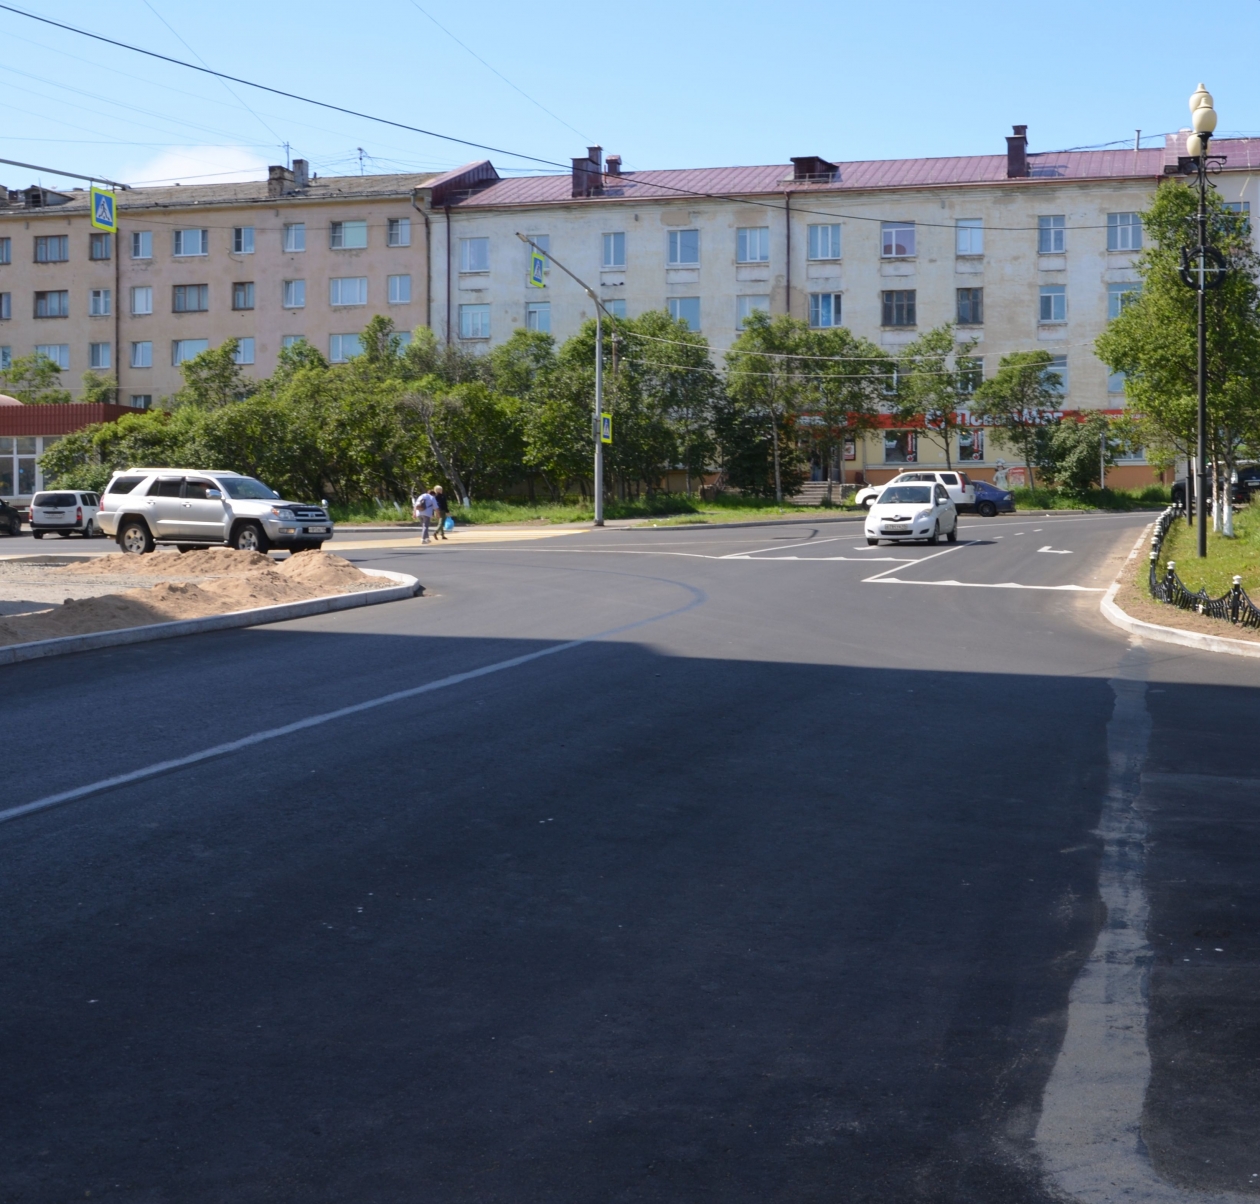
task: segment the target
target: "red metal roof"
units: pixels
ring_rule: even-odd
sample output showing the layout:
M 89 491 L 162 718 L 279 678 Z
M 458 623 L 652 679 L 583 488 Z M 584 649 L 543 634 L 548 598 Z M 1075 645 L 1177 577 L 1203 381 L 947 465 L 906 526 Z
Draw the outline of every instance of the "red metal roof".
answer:
M 503 179 L 458 202 L 459 209 L 518 205 L 603 203 L 609 200 L 643 201 L 703 195 L 730 196 L 808 192 L 841 193 L 880 189 L 995 184 L 1026 185 L 1037 181 L 1142 178 L 1155 179 L 1163 174 L 1167 150 L 1159 147 L 1139 150 L 1125 149 L 1053 152 L 1028 155 L 1030 176 L 1007 181 L 1007 155 L 996 155 L 841 162 L 835 179 L 829 182 L 793 181 L 791 164 L 775 165 L 640 171 L 605 177 L 602 197 L 573 198 L 570 174 Z M 1260 139 L 1223 139 L 1212 142 L 1212 152 L 1227 156 L 1226 170 L 1260 167 Z
M 95 424 L 117 420 L 126 414 L 143 412 L 131 407 L 96 403 L 73 403 L 67 404 L 6 406 L 0 410 L 0 436 L 66 435 Z

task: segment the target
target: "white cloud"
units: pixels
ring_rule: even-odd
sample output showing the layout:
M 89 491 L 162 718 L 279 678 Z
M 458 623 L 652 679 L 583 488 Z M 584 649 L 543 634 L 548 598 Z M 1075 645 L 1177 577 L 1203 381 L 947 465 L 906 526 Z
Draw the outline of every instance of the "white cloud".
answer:
M 236 146 L 194 146 L 169 148 L 143 163 L 122 177 L 125 182 L 135 185 L 149 185 L 183 183 L 198 184 L 266 179 L 268 162 L 253 149 Z

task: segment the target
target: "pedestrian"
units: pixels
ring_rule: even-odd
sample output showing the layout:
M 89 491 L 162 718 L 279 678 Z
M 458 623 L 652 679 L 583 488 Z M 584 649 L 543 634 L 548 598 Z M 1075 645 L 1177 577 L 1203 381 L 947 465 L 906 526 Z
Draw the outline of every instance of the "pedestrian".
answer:
M 419 520 L 422 525 L 422 544 L 429 542 L 429 534 L 431 525 L 438 508 L 437 500 L 432 491 L 427 489 L 417 498 L 413 499 L 413 517 Z
M 449 513 L 449 504 L 442 486 L 434 486 L 433 492 L 436 499 L 438 510 L 435 537 L 445 540 L 449 537 L 446 534 L 446 525 Z

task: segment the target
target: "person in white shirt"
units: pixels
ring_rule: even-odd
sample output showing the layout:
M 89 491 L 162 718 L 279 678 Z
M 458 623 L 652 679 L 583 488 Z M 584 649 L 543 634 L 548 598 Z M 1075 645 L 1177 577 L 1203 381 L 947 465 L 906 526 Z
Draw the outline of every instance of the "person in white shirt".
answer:
M 422 544 L 430 542 L 430 528 L 435 515 L 438 511 L 438 501 L 431 490 L 426 489 L 418 498 L 413 499 L 413 516 L 422 522 Z

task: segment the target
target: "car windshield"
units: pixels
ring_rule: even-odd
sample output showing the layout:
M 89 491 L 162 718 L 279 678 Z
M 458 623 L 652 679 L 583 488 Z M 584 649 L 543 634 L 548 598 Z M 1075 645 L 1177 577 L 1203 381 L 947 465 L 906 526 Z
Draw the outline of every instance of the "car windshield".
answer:
M 280 496 L 258 480 L 238 476 L 237 478 L 219 478 L 218 482 L 231 498 L 239 500 L 278 500 Z
M 891 486 L 884 490 L 879 499 L 880 505 L 927 503 L 931 501 L 932 490 L 930 486 L 922 485 L 904 485 L 900 486 Z

